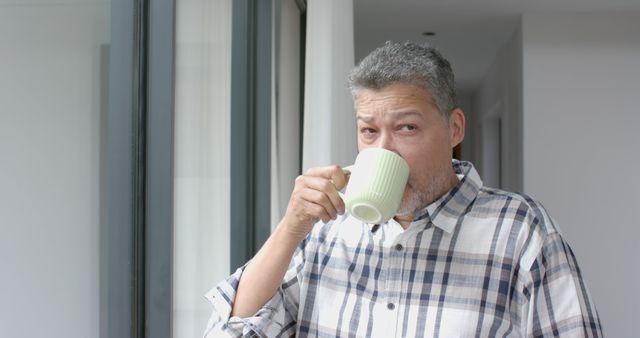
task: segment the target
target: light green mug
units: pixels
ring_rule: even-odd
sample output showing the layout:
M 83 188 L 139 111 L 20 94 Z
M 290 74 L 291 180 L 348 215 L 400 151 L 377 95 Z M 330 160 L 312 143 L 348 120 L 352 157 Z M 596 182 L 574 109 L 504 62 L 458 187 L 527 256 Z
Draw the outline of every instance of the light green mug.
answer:
M 351 175 L 343 197 L 347 211 L 356 218 L 366 223 L 373 224 L 381 224 L 394 217 L 400 205 L 409 175 L 409 166 L 403 158 L 394 152 L 381 148 L 367 148 L 359 153 L 355 161 L 354 165 L 344 168 L 344 172 Z

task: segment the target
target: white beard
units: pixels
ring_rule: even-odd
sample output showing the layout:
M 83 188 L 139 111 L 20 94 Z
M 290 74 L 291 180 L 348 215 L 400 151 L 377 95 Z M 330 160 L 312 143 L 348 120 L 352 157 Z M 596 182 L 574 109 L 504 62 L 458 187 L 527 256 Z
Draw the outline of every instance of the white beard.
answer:
M 410 176 L 407 184 L 411 189 L 412 193 L 402 200 L 399 209 L 396 213 L 397 216 L 406 216 L 413 215 L 418 211 L 424 208 L 438 198 L 447 187 L 448 183 L 448 170 L 441 170 L 442 174 L 436 177 L 425 186 L 420 186 L 418 182 L 416 182 L 414 178 Z

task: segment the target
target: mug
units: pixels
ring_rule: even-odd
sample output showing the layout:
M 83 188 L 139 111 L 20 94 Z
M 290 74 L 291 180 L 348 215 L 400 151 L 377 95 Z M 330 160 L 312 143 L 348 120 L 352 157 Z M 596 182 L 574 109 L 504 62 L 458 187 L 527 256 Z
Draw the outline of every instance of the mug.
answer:
M 366 223 L 373 224 L 381 224 L 394 217 L 400 205 L 409 175 L 409 166 L 403 158 L 394 152 L 381 148 L 367 148 L 359 153 L 355 161 L 354 165 L 344 168 L 343 171 L 350 176 L 343 198 L 347 211 L 356 218 Z

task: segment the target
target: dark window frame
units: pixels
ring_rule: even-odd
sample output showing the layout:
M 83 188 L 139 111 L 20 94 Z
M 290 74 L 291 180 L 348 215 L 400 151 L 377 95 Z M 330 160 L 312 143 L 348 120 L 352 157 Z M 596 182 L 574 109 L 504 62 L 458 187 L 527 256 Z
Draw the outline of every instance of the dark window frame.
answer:
M 172 337 L 173 214 L 174 102 L 175 0 L 113 0 L 111 7 L 111 34 L 108 112 L 107 116 L 103 216 L 100 237 L 100 308 L 100 337 L 128 338 L 139 337 Z M 231 139 L 231 211 L 231 269 L 241 266 L 251 258 L 270 234 L 271 102 L 272 0 L 233 0 L 232 28 Z M 302 26 L 301 77 L 304 82 L 304 39 L 306 11 L 306 0 L 296 0 L 300 8 Z
M 231 234 L 230 257 L 230 267 L 232 271 L 244 264 L 255 254 L 270 233 L 271 109 L 272 0 L 234 0 L 232 10 L 232 60 L 231 93 L 231 154 L 230 171 L 231 175 L 230 208 L 230 230 Z
M 173 233 L 173 193 L 174 39 L 175 0 L 113 0 L 111 4 L 111 36 L 107 125 L 105 129 L 104 200 L 101 205 L 100 248 L 100 337 L 119 338 L 148 337 L 171 337 Z
M 231 182 L 230 199 L 231 203 L 230 218 L 231 224 L 230 273 L 252 258 L 269 236 L 271 232 L 270 215 L 271 147 L 272 53 L 273 44 L 272 29 L 273 25 L 272 12 L 274 4 L 271 0 L 233 0 L 232 37 L 231 132 L 231 160 L 230 164 Z M 306 0 L 295 0 L 300 12 L 301 34 L 300 67 L 300 143 L 303 139 L 306 24 Z M 300 147 L 300 159 L 299 168 L 302 168 L 302 147 Z

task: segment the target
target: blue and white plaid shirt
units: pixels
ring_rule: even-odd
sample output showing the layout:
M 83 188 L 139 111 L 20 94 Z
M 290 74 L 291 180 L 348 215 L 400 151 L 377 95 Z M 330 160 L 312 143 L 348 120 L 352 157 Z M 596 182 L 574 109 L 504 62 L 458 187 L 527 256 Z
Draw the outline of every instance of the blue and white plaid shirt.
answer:
M 421 211 L 405 231 L 395 220 L 373 228 L 346 214 L 332 222 L 316 225 L 311 233 L 300 245 L 277 293 L 252 318 L 229 317 L 242 268 L 205 295 L 214 304 L 214 311 L 204 337 L 386 337 L 601 337 L 602 333 L 599 318 L 573 254 L 549 216 L 540 204 L 526 196 L 484 187 L 471 163 L 454 161 L 453 165 L 460 180 L 456 187 Z

